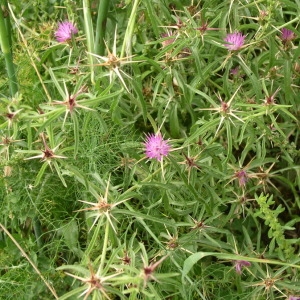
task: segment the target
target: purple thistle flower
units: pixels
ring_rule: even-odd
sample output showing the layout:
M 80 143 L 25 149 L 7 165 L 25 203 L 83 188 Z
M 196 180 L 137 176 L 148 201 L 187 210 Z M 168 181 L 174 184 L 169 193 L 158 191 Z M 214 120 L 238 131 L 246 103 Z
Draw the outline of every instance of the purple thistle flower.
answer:
M 289 296 L 288 300 L 300 300 L 300 296 Z
M 70 22 L 69 21 L 65 21 L 63 22 L 59 22 L 57 31 L 55 33 L 56 40 L 59 42 L 66 42 L 66 41 L 71 39 L 73 35 L 78 33 L 78 29 Z
M 244 41 L 245 37 L 242 33 L 238 32 L 234 32 L 236 33 L 227 34 L 226 38 L 223 40 L 227 43 L 225 43 L 225 47 L 229 50 L 238 50 L 244 45 Z
M 230 74 L 234 76 L 237 76 L 239 72 L 239 66 L 236 66 L 236 67 L 230 70 Z
M 240 274 L 242 273 L 242 267 L 245 267 L 243 266 L 247 267 L 251 266 L 251 263 L 247 261 L 242 260 L 239 260 L 235 261 L 235 268 L 237 273 Z
M 162 46 L 165 47 L 175 42 L 175 39 L 174 38 L 170 38 L 168 39 L 167 39 L 163 41 L 162 42 Z M 171 37 L 174 34 L 171 32 L 167 32 L 169 33 L 164 33 L 160 36 L 163 38 Z
M 238 179 L 239 183 L 240 188 L 241 187 L 246 185 L 248 178 L 248 176 L 245 170 L 240 170 L 236 172 L 235 172 L 234 176 Z
M 296 37 L 295 36 L 294 32 L 286 28 L 282 28 L 281 31 L 281 39 L 283 42 L 287 42 L 292 40 Z
M 156 134 L 158 135 L 153 134 L 149 134 L 146 138 L 144 145 L 145 147 L 145 153 L 147 157 L 152 159 L 152 158 L 156 159 L 160 162 L 162 160 L 163 156 L 167 156 L 170 151 L 170 146 L 167 141 L 162 138 L 161 134 Z

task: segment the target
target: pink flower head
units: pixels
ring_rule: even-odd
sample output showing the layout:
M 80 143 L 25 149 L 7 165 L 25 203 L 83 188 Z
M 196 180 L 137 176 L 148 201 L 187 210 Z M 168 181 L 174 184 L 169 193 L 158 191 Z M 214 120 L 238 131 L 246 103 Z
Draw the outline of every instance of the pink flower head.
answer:
M 56 40 L 59 42 L 66 42 L 66 41 L 71 39 L 73 34 L 77 34 L 78 33 L 78 29 L 70 22 L 69 21 L 65 21 L 63 22 L 59 22 L 57 31 L 55 33 Z
M 163 41 L 162 42 L 162 46 L 165 47 L 175 42 L 175 39 L 174 38 L 170 38 L 168 39 L 167 39 Z M 164 33 L 160 36 L 163 38 L 171 37 L 174 34 L 171 32 L 167 32 L 169 33 Z
M 238 50 L 243 46 L 245 37 L 242 33 L 238 32 L 234 32 L 236 33 L 227 34 L 226 38 L 223 40 L 227 43 L 225 43 L 225 47 L 229 50 Z
M 289 296 L 288 300 L 300 300 L 300 296 Z
M 149 134 L 146 138 L 144 145 L 145 147 L 145 153 L 148 158 L 153 158 L 159 160 L 157 161 L 162 161 L 163 156 L 167 156 L 170 150 L 170 146 L 168 143 L 168 141 L 163 139 L 161 135 L 162 134 Z
M 294 32 L 286 28 L 282 28 L 281 33 L 281 39 L 283 42 L 287 42 L 292 40 L 296 37 L 295 36 Z
M 245 186 L 248 180 L 248 176 L 245 170 L 240 170 L 236 172 L 235 172 L 234 176 L 238 179 L 239 183 L 239 185 L 240 187 Z
M 239 72 L 239 66 L 236 66 L 236 67 L 230 70 L 230 74 L 234 76 L 237 76 Z
M 237 273 L 240 274 L 242 273 L 242 267 L 245 267 L 243 266 L 247 267 L 251 266 L 251 263 L 247 261 L 242 260 L 239 260 L 235 261 L 235 268 Z

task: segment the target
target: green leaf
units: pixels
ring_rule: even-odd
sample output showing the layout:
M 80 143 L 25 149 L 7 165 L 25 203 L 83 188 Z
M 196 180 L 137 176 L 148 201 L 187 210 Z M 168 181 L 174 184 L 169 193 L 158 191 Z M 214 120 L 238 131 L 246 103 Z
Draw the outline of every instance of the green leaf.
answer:
M 78 247 L 78 243 L 79 233 L 78 226 L 77 222 L 73 219 L 71 221 L 64 226 L 59 229 L 58 232 L 60 234 L 63 236 L 65 242 L 69 249 L 77 255 L 81 256 L 82 255 L 81 251 Z
M 278 265 L 287 266 L 294 268 L 300 269 L 300 265 L 293 264 L 295 263 L 299 261 L 300 261 L 300 259 L 298 259 L 293 263 L 288 263 L 280 261 L 272 260 L 268 259 L 264 259 L 249 257 L 244 256 L 240 255 L 227 253 L 205 252 L 197 252 L 188 257 L 184 262 L 182 276 L 185 277 L 190 271 L 197 262 L 203 258 L 209 256 L 213 256 L 219 259 L 224 259 L 229 261 L 236 260 L 243 260 L 251 262 L 255 262 L 259 263 L 270 264 Z
M 48 165 L 48 162 L 44 162 L 36 177 L 35 181 L 34 186 L 38 186 L 45 171 Z

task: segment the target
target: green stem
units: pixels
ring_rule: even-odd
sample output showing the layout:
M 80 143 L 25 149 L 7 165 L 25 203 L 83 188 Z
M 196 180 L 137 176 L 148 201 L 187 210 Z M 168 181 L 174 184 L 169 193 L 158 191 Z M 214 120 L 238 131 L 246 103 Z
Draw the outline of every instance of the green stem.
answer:
M 0 1 L 2 7 L 2 11 L 4 15 L 4 20 L 7 32 L 12 32 L 10 19 L 8 11 L 9 10 L 7 0 L 2 0 L 3 3 L 1 3 L 1 0 Z M 12 36 L 10 35 L 8 35 L 9 44 L 11 47 L 12 43 Z
M 95 53 L 101 56 L 103 56 L 105 52 L 105 45 L 104 41 L 106 30 L 106 25 L 108 12 L 109 4 L 110 0 L 100 0 L 99 6 L 98 9 L 98 16 L 96 26 L 95 48 Z
M 18 89 L 17 81 L 14 67 L 12 54 L 10 42 L 10 35 L 11 37 L 10 27 L 6 25 L 8 22 L 6 19 L 9 17 L 3 14 L 5 13 L 3 12 L 2 7 L 8 12 L 6 0 L 1 0 L 3 1 L 0 1 L 1 6 L 0 9 L 0 42 L 1 50 L 2 50 L 5 61 L 7 72 L 9 85 L 10 93 L 12 97 L 17 93 Z
M 124 56 L 124 52 L 126 51 L 126 55 L 129 56 L 131 55 L 132 38 L 135 26 L 135 21 L 137 13 L 137 10 L 139 3 L 140 0 L 134 0 L 134 1 L 131 13 L 126 30 L 124 40 L 122 47 L 120 56 L 121 58 Z
M 97 273 L 97 275 L 100 276 L 103 270 L 103 268 L 105 261 L 107 249 L 108 240 L 110 225 L 109 219 L 107 218 L 106 222 L 105 235 L 103 243 L 102 253 L 101 258 L 100 264 Z
M 90 1 L 88 0 L 83 0 L 83 6 L 84 26 L 85 30 L 87 45 L 88 55 L 88 59 L 90 66 L 91 78 L 91 82 L 94 83 L 94 59 L 92 54 L 94 50 L 94 40 L 93 25 L 91 17 L 90 6 Z
M 91 239 L 88 244 L 88 246 L 86 250 L 85 249 L 85 254 L 82 263 L 84 264 L 88 264 L 90 260 L 89 261 L 90 255 L 96 243 L 100 233 L 100 229 L 102 225 L 100 221 L 98 221 L 95 230 Z
M 38 247 L 41 252 L 42 250 L 43 244 L 41 238 L 42 235 L 41 224 L 37 216 L 35 216 L 32 221 L 33 227 L 34 232 L 37 244 Z

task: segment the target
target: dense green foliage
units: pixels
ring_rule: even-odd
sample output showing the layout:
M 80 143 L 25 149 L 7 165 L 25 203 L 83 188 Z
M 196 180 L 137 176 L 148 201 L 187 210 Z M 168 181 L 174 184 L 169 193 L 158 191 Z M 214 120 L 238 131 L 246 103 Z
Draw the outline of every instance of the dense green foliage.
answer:
M 110 0 L 52 0 L 12 1 L 0 0 L 3 15 L 0 23 L 1 41 L 13 51 L 7 54 L 2 47 L 0 59 L 0 209 L 0 299 L 109 299 L 229 299 L 287 299 L 300 294 L 300 225 L 300 183 L 299 120 L 300 54 L 299 41 L 300 1 L 278 0 L 249 1 L 245 0 L 174 0 Z M 146 158 L 144 140 L 150 133 L 161 134 L 172 148 L 161 161 Z M 55 40 L 59 22 L 71 21 L 79 31 L 64 43 Z M 245 36 L 244 46 L 231 52 L 224 40 L 227 34 L 239 32 Z M 291 30 L 290 38 L 284 39 L 282 28 Z

